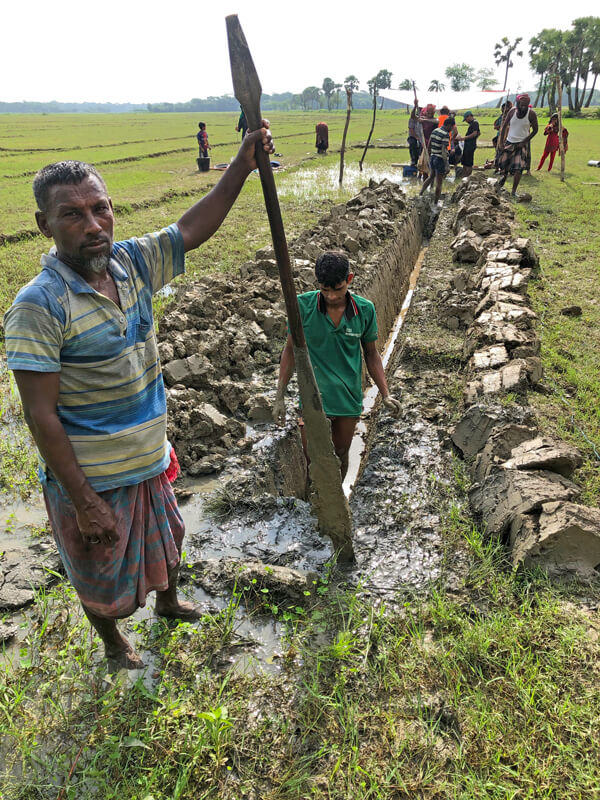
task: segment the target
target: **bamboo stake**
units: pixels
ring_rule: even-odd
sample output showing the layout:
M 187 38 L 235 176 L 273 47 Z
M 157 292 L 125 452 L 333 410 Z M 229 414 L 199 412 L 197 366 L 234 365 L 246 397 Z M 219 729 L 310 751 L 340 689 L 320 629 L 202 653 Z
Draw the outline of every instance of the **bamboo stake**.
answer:
M 312 483 L 311 503 L 321 531 L 331 538 L 339 559 L 348 561 L 354 557 L 351 537 L 351 519 L 349 507 L 342 486 L 340 466 L 332 445 L 330 425 L 325 415 L 309 356 L 302 326 L 283 223 L 273 173 L 268 155 L 259 142 L 256 147 L 256 156 L 287 313 L 292 341 L 306 433 Z M 237 15 L 230 15 L 226 20 L 234 92 L 243 109 L 251 131 L 260 128 L 262 121 L 260 102 L 262 90 L 252 57 Z
M 558 132 L 559 140 L 559 152 L 561 160 L 561 168 L 560 179 L 563 183 L 565 179 L 565 153 L 563 143 L 562 109 L 562 89 L 560 75 L 557 75 L 556 79 L 558 96 L 558 114 L 559 128 Z
M 341 187 L 343 180 L 345 148 L 346 138 L 352 110 L 352 95 L 353 93 L 352 88 L 346 88 L 347 102 L 347 110 L 345 124 L 342 139 L 340 150 L 340 161 L 339 184 Z

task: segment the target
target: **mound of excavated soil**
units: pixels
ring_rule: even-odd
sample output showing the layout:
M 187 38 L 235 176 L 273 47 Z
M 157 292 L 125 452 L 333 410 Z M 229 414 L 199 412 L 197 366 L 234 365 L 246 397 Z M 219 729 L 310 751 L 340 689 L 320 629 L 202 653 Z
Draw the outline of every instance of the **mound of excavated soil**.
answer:
M 254 426 L 269 422 L 280 354 L 287 334 L 285 307 L 271 247 L 258 251 L 255 261 L 242 265 L 239 276 L 208 276 L 184 288 L 159 324 L 159 348 L 168 398 L 169 423 L 168 434 L 185 472 L 193 476 L 219 471 L 227 465 L 231 468 L 252 467 L 252 429 L 247 436 L 246 425 Z M 388 181 L 368 187 L 346 204 L 333 207 L 315 228 L 302 234 L 291 246 L 295 280 L 299 292 L 315 289 L 314 258 L 325 250 L 337 249 L 346 251 L 356 274 L 355 291 L 373 300 L 377 306 L 380 341 L 384 342 L 402 302 L 412 266 L 419 250 L 425 215 L 422 202 L 408 203 L 400 187 Z

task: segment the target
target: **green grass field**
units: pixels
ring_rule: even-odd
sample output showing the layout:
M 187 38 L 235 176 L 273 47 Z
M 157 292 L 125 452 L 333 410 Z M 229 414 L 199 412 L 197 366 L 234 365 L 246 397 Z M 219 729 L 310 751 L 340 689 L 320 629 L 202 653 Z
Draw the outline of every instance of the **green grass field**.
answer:
M 205 617 L 198 626 L 169 626 L 152 618 L 134 625 L 155 658 L 159 681 L 127 685 L 118 676 L 107 681 L 96 656 L 99 646 L 67 584 L 39 594 L 17 666 L 0 673 L 0 799 L 5 800 L 391 800 L 592 800 L 600 797 L 600 653 L 597 584 L 552 586 L 542 574 L 511 573 L 498 546 L 485 543 L 465 513 L 465 480 L 457 475 L 448 534 L 466 542 L 473 558 L 461 597 L 434 592 L 427 599 L 403 598 L 399 609 L 386 614 L 323 576 L 308 607 L 275 608 L 267 596 L 241 584 L 222 613 Z M 546 391 L 529 395 L 545 429 L 577 443 L 587 457 L 578 475 L 588 503 L 598 505 L 600 436 L 599 170 L 585 166 L 589 158 L 600 158 L 600 120 L 565 120 L 570 132 L 566 181 L 561 184 L 557 168 L 524 177 L 520 188 L 533 194 L 532 204 L 515 206 L 522 234 L 533 237 L 542 267 L 529 292 L 540 320 Z M 123 238 L 171 223 L 219 178 L 219 172 L 198 173 L 195 167 L 197 115 L 140 115 L 0 116 L 0 230 L 1 308 L 3 312 L 20 286 L 36 274 L 47 241 L 35 233 L 31 175 L 47 162 L 75 156 L 100 165 L 117 210 L 116 236 Z M 290 239 L 373 176 L 395 171 L 391 164 L 407 161 L 407 150 L 371 149 L 361 178 L 353 175 L 361 150 L 350 149 L 345 159 L 351 179 L 340 193 L 335 181 L 344 113 L 323 114 L 274 114 L 271 121 L 284 170 L 277 177 L 284 220 Z M 189 273 L 234 270 L 270 240 L 258 177 L 251 175 L 234 210 L 217 235 L 189 259 Z M 219 654 L 234 642 L 237 606 L 273 614 L 284 627 L 279 674 L 243 675 L 218 668 Z M 0 372 L 3 421 L 12 424 L 0 441 L 2 492 L 29 493 L 28 461 L 14 393 L 4 371 Z M 227 162 L 236 153 L 235 114 L 205 114 L 214 163 Z M 405 143 L 407 114 L 385 111 L 379 115 L 374 142 Z M 324 115 L 330 122 L 331 155 L 317 159 L 314 152 L 314 124 Z M 365 140 L 370 124 L 370 112 L 354 113 L 349 133 L 350 145 Z M 493 111 L 480 118 L 483 141 L 492 139 Z M 580 304 L 582 317 L 564 317 L 562 307 Z M 541 134 L 533 143 L 533 167 L 544 147 Z M 492 151 L 478 150 L 476 165 Z

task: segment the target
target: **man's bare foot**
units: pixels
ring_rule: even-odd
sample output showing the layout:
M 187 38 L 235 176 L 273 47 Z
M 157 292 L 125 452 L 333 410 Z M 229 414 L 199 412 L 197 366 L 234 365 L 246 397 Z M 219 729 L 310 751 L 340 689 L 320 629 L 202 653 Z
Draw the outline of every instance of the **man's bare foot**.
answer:
M 179 619 L 183 621 L 195 621 L 200 619 L 203 615 L 200 606 L 195 606 L 192 602 L 178 600 L 174 603 L 169 603 L 158 598 L 155 605 L 155 611 L 157 615 L 170 619 Z
M 105 644 L 105 655 L 108 661 L 120 667 L 128 669 L 140 669 L 144 667 L 144 663 L 135 651 L 130 643 L 122 634 L 118 633 L 118 637 L 120 641 L 114 641 L 109 644 Z

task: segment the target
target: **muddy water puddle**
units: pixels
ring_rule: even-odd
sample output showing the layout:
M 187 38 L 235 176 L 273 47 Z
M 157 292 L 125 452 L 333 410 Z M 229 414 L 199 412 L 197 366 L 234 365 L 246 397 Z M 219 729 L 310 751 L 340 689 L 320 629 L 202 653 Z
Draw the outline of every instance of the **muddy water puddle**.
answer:
M 41 494 L 35 494 L 33 499 L 28 502 L 12 502 L 0 507 L 0 552 L 19 544 L 24 543 L 41 532 L 46 530 L 47 517 Z
M 283 198 L 314 199 L 324 198 L 345 201 L 349 195 L 356 195 L 372 179 L 379 182 L 385 179 L 400 185 L 408 195 L 418 194 L 421 184 L 414 178 L 403 178 L 402 167 L 380 166 L 364 164 L 362 173 L 356 164 L 349 164 L 345 165 L 342 188 L 339 184 L 339 165 L 306 169 L 300 169 L 292 173 L 279 176 L 277 180 L 278 195 Z

